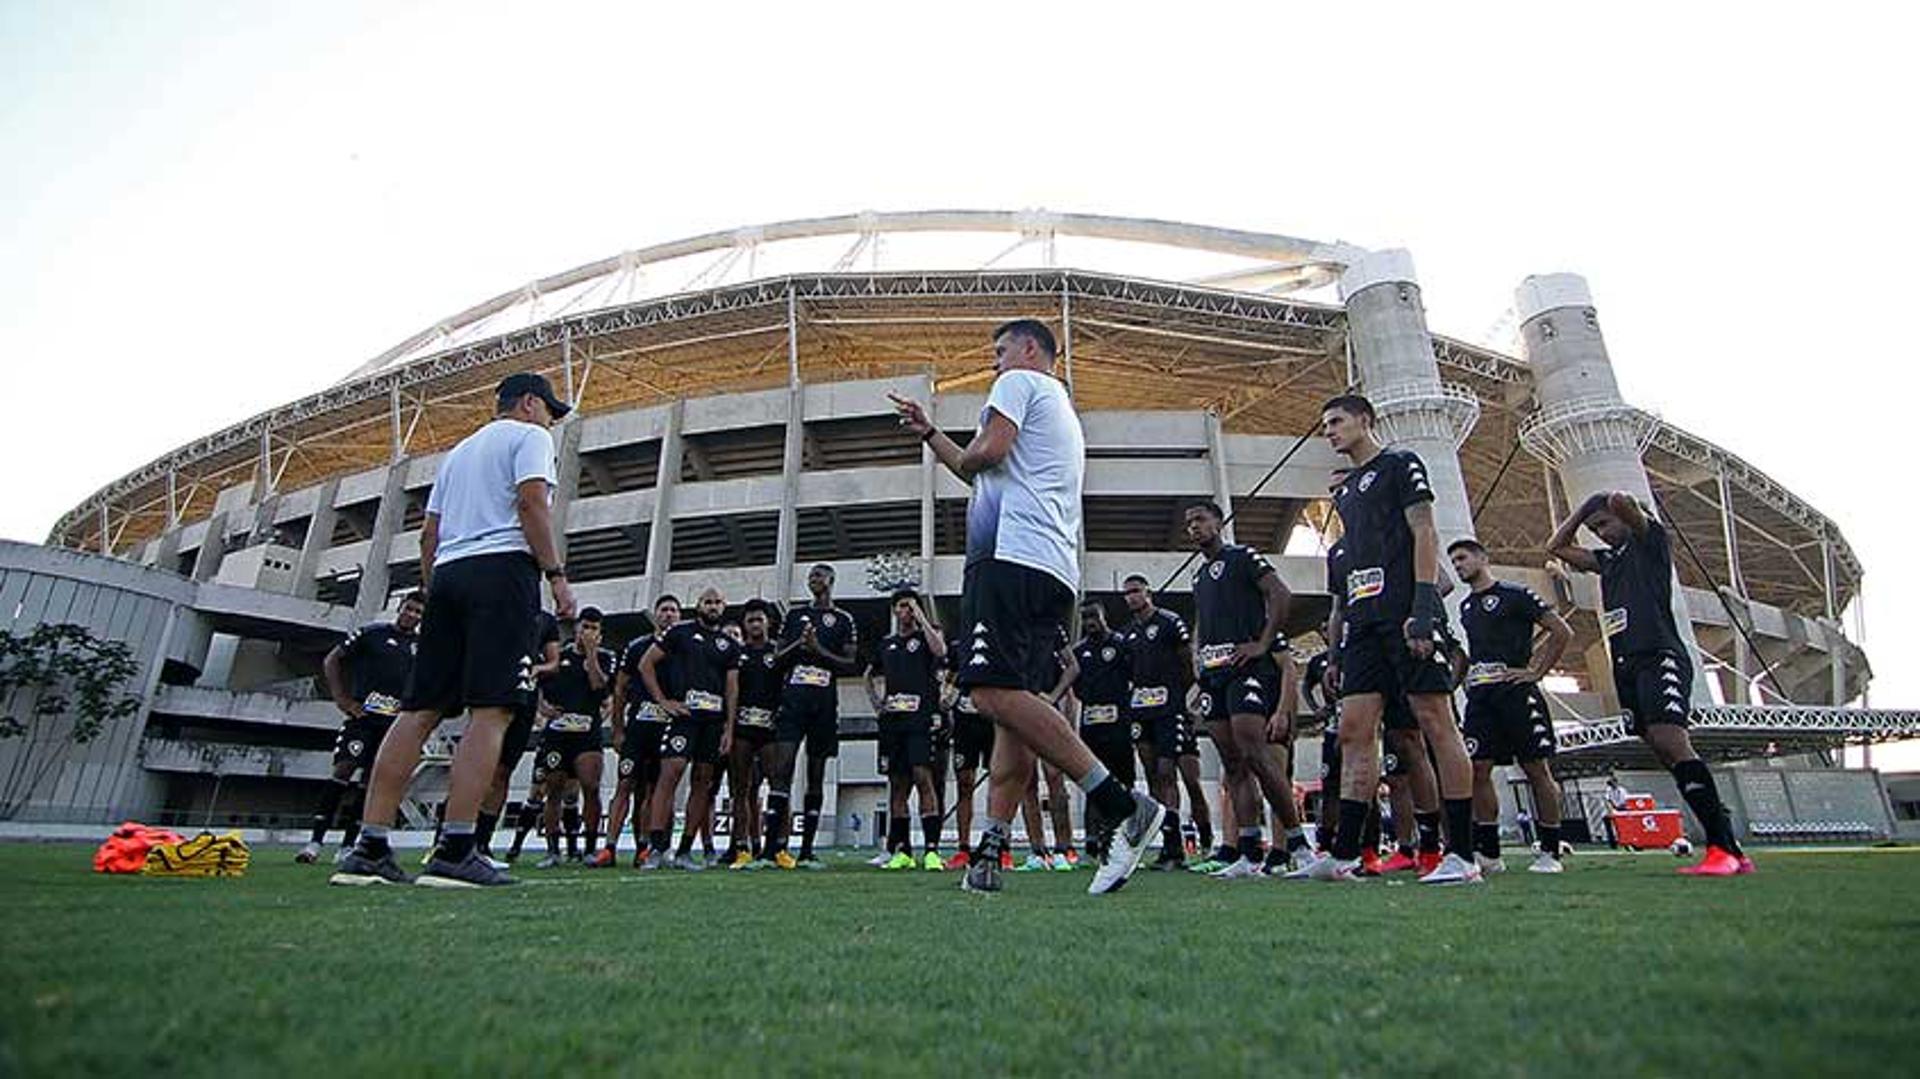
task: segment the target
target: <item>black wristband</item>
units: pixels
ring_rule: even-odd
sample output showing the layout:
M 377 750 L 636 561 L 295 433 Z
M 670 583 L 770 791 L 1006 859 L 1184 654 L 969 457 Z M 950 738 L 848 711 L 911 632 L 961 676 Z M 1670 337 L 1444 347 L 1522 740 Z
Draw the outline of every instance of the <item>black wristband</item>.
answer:
M 565 578 L 567 574 L 566 566 L 563 564 L 555 567 L 542 569 L 543 577 L 549 581 L 560 578 Z

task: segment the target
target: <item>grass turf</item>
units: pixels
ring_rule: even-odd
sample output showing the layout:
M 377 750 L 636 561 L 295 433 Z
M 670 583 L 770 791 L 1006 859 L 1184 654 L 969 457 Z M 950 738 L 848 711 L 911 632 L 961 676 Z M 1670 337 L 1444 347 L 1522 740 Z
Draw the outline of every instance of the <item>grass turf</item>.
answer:
M 244 880 L 160 880 L 95 876 L 79 846 L 0 846 L 0 900 L 11 919 L 0 948 L 0 1075 L 136 1074 L 537 1074 L 625 1072 L 1163 1074 L 1182 1066 L 1208 1073 L 1645 1074 L 1890 1074 L 1916 1069 L 1910 991 L 1920 860 L 1913 852 L 1760 854 L 1758 875 L 1734 880 L 1679 879 L 1670 856 L 1578 856 L 1560 878 L 1511 873 L 1479 889 L 1435 889 L 1399 882 L 1349 886 L 1216 881 L 1141 872 L 1122 894 L 1097 901 L 1083 895 L 1090 874 L 1018 874 L 997 898 L 960 894 L 955 873 L 879 873 L 847 860 L 825 874 L 524 870 L 525 886 L 484 893 L 325 888 L 326 868 L 293 866 L 288 849 L 261 848 Z

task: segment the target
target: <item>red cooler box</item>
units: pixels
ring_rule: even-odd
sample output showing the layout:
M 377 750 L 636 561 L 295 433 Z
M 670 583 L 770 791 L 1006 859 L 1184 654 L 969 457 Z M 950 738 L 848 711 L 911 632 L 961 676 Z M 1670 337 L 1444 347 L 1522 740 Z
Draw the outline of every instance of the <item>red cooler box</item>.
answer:
M 1677 810 L 1645 808 L 1647 809 L 1616 811 L 1610 815 L 1617 841 L 1620 845 L 1631 850 L 1665 849 L 1684 836 L 1684 826 L 1681 813 Z

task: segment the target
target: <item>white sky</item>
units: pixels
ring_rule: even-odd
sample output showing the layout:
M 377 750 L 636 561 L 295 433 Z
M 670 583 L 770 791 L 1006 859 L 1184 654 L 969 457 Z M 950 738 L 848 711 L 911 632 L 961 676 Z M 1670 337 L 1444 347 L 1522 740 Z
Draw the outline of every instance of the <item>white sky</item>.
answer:
M 1413 250 L 1435 330 L 1476 339 L 1500 317 L 1525 274 L 1570 269 L 1589 277 L 1627 398 L 1747 457 L 1838 521 L 1867 567 L 1867 646 L 1878 667 L 1874 703 L 1920 705 L 1911 624 L 1920 584 L 1905 566 L 1913 509 L 1887 490 L 1907 447 L 1916 385 L 1912 271 L 1920 239 L 1914 196 L 1915 25 L 1898 5 L 1478 5 L 1465 17 L 1452 5 L 1182 6 L 916 5 L 566 5 L 399 4 L 0 2 L 0 344 L 16 399 L 0 448 L 15 477 L 0 508 L 0 536 L 34 541 L 90 490 L 175 445 L 317 388 L 431 321 L 519 283 L 620 250 L 717 228 L 864 209 L 1036 207 L 1171 218 Z M 27 402 L 33 385 L 69 408 Z

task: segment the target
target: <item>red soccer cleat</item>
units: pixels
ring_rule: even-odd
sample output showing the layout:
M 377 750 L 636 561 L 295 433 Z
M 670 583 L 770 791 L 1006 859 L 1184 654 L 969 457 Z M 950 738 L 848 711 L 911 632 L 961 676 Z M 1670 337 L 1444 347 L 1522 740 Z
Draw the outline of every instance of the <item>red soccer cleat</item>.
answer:
M 1002 870 L 1009 872 L 1013 870 L 1014 864 L 1013 856 L 1011 851 L 1003 851 L 1000 856 L 1001 866 Z
M 1065 857 L 1069 865 L 1077 867 L 1080 863 L 1081 859 L 1079 854 L 1076 850 L 1069 848 L 1065 853 Z
M 1739 875 L 1747 875 L 1755 872 L 1755 867 L 1751 858 L 1744 854 L 1741 854 L 1736 856 L 1739 867 Z
M 1382 874 L 1410 871 L 1420 869 L 1422 876 L 1427 870 L 1423 869 L 1421 862 L 1408 856 L 1402 852 L 1396 850 L 1392 856 L 1378 865 L 1378 871 Z
M 970 864 L 970 854 L 964 849 L 957 852 L 945 861 L 945 867 L 950 870 L 959 870 L 964 871 Z
M 1680 868 L 1678 872 L 1682 875 L 1724 877 L 1738 875 L 1742 872 L 1740 860 L 1728 852 L 1718 847 L 1709 846 L 1704 857 L 1696 864 Z
M 1359 874 L 1363 876 L 1379 876 L 1388 871 L 1391 862 L 1383 863 L 1376 850 L 1363 850 L 1361 854 Z
M 588 868 L 605 868 L 613 866 L 615 861 L 615 855 L 612 848 L 608 847 L 597 851 L 586 863 Z

